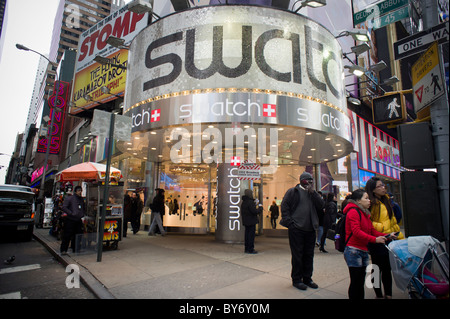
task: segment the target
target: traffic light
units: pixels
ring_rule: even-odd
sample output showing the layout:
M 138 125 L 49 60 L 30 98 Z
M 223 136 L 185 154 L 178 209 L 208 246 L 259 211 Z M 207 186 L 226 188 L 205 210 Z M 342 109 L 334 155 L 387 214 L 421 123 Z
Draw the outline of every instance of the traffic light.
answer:
M 404 121 L 406 118 L 406 113 L 405 102 L 403 93 L 399 92 L 393 92 L 372 100 L 373 120 L 373 124 L 380 124 L 400 122 Z

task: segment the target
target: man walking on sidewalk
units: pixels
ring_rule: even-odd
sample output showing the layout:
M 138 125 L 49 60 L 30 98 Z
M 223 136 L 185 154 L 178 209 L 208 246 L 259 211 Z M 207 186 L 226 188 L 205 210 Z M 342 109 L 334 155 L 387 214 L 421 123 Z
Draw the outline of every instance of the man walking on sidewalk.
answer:
M 292 265 L 291 277 L 293 282 L 293 286 L 304 291 L 308 287 L 316 289 L 318 285 L 312 281 L 314 251 L 316 236 L 316 231 L 319 225 L 317 210 L 323 209 L 324 205 L 323 198 L 313 189 L 313 178 L 311 174 L 305 172 L 300 175 L 300 183 L 294 187 L 289 189 L 284 196 L 281 206 L 282 219 L 279 224 L 288 228 L 289 241 L 292 259 L 291 261 Z
M 78 250 L 81 239 L 76 236 L 83 233 L 83 224 L 82 219 L 85 213 L 85 204 L 84 200 L 81 195 L 82 193 L 82 186 L 76 186 L 73 195 L 66 198 L 64 202 L 62 207 L 63 213 L 62 215 L 64 224 L 63 229 L 62 240 L 61 244 L 60 251 L 62 255 L 66 254 L 69 246 L 69 242 L 71 242 L 71 247 L 74 253 L 78 247 Z M 78 245 L 77 248 L 76 241 Z
M 156 191 L 157 193 L 153 200 L 153 201 L 150 207 L 152 211 L 152 221 L 149 230 L 148 235 L 150 236 L 154 236 L 155 234 L 155 229 L 157 225 L 163 237 L 166 233 L 163 227 L 162 218 L 164 214 L 165 210 L 164 197 L 164 189 L 157 188 Z

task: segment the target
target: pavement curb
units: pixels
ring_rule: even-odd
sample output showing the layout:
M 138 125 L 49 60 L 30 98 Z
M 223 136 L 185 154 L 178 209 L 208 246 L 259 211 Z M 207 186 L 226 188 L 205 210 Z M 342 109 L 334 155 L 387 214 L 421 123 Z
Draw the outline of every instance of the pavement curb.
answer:
M 51 242 L 49 241 L 43 236 L 37 232 L 33 232 L 33 237 L 45 247 L 65 268 L 70 264 L 74 264 L 78 266 L 80 270 L 80 280 L 97 298 L 102 299 L 116 299 L 102 283 L 94 276 L 83 266 L 78 263 L 72 258 L 68 255 L 64 256 L 60 255 L 59 250 L 59 243 Z

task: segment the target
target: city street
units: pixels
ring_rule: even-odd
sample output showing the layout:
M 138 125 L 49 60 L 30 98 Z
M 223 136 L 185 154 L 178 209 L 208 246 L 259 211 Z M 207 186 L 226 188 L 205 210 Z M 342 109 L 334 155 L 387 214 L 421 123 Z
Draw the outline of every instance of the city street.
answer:
M 0 299 L 97 299 L 81 282 L 79 288 L 68 289 L 66 286 L 66 279 L 69 274 L 65 272 L 65 267 L 58 262 L 41 244 L 34 240 L 27 242 L 0 242 Z M 9 259 L 11 256 L 15 256 L 15 260 L 10 264 L 5 264 L 5 260 Z

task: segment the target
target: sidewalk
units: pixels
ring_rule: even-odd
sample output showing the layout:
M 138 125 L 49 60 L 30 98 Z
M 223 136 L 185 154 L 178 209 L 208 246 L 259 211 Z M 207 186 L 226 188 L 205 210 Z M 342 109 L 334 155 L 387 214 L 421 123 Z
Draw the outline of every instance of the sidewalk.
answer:
M 120 243 L 118 250 L 103 250 L 102 262 L 97 262 L 97 254 L 94 250 L 77 254 L 70 253 L 66 256 L 59 256 L 60 241 L 48 234 L 48 229 L 35 229 L 34 236 L 64 265 L 78 263 L 82 282 L 100 299 L 141 299 L 145 298 L 158 299 L 333 299 L 346 299 L 349 282 L 348 270 L 342 254 L 336 251 L 328 240 L 328 255 L 315 250 L 313 280 L 319 285 L 318 289 L 299 290 L 293 287 L 290 276 L 291 266 L 291 255 L 287 238 L 274 238 L 263 236 L 256 236 L 255 247 L 259 254 L 251 255 L 243 253 L 243 245 L 216 242 L 213 235 L 191 235 L 169 234 L 165 237 L 159 236 L 154 237 L 148 236 L 146 231 L 141 231 L 134 235 L 130 232 Z M 408 294 L 400 291 L 393 282 L 393 299 L 408 299 Z M 375 295 L 373 289 L 366 288 L 366 299 L 373 299 Z

